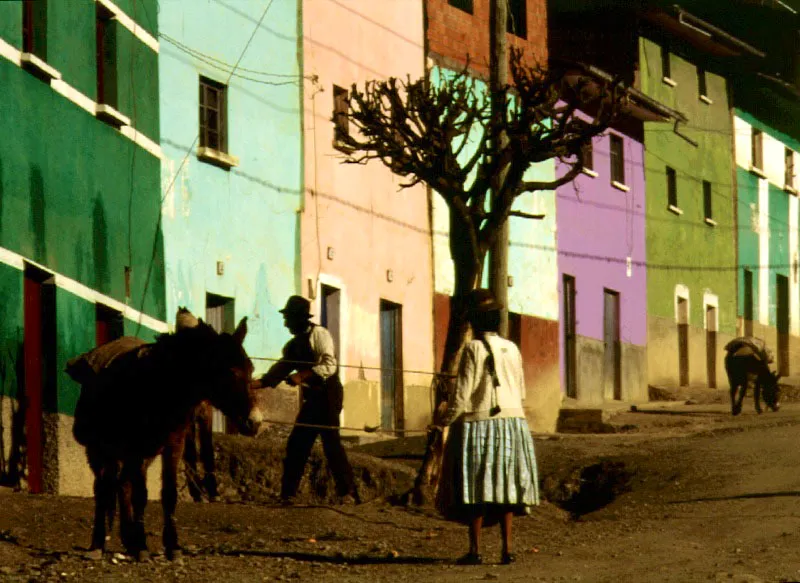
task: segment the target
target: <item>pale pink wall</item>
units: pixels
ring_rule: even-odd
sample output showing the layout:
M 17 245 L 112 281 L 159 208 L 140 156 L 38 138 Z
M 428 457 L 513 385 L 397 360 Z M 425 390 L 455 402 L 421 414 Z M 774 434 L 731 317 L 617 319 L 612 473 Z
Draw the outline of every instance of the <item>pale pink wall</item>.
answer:
M 304 55 L 305 205 L 301 221 L 302 291 L 308 296 L 309 280 L 316 285 L 318 271 L 334 285 L 343 288 L 342 363 L 349 365 L 380 366 L 379 303 L 381 298 L 403 305 L 403 368 L 428 371 L 433 370 L 433 347 L 431 242 L 426 193 L 422 185 L 398 192 L 398 180 L 377 160 L 365 166 L 341 164 L 342 153 L 333 148 L 333 84 L 349 89 L 354 82 L 395 77 L 418 79 L 424 75 L 422 0 L 303 0 Z M 430 376 L 405 375 L 405 385 L 429 385 Z M 378 371 L 365 370 L 366 381 L 380 381 Z M 359 379 L 359 370 L 345 369 L 345 380 Z M 328 246 L 335 250 L 334 260 L 328 260 L 326 254 Z M 393 282 L 387 282 L 386 271 L 393 270 Z M 309 81 L 308 76 L 317 75 L 318 82 Z

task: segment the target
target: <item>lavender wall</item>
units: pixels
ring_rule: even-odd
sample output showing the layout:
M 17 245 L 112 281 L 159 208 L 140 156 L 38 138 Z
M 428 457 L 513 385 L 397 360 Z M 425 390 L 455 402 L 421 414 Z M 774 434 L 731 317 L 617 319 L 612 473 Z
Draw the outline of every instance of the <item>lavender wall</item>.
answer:
M 603 291 L 605 287 L 620 293 L 620 330 L 622 343 L 646 346 L 646 297 L 644 197 L 643 145 L 632 138 L 610 130 L 593 141 L 595 177 L 583 174 L 573 182 L 557 189 L 557 218 L 558 222 L 557 245 L 559 257 L 559 295 L 563 298 L 562 285 L 564 274 L 572 275 L 576 281 L 576 333 L 580 336 L 603 340 Z M 611 185 L 609 150 L 610 132 L 623 138 L 625 165 L 625 182 L 630 190 L 625 192 Z M 560 304 L 561 346 L 563 355 L 563 299 Z M 556 170 L 560 177 L 566 172 L 567 166 L 559 163 Z M 631 275 L 627 276 L 626 257 L 632 258 Z

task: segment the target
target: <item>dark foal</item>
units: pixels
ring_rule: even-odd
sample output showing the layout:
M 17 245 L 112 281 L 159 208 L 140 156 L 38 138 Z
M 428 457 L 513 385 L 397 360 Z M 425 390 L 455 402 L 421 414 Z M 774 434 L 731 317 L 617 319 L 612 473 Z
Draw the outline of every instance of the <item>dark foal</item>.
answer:
M 205 496 L 210 501 L 217 501 L 219 497 L 218 484 L 215 469 L 212 426 L 213 411 L 212 406 L 208 401 L 204 401 L 195 409 L 186 434 L 185 448 L 183 457 L 186 470 L 187 486 L 194 501 L 202 502 Z M 203 473 L 201 478 L 198 466 L 202 466 Z
M 95 515 L 91 546 L 91 555 L 102 556 L 106 537 L 106 519 L 113 517 L 115 497 L 118 497 L 120 512 L 120 537 L 128 553 L 141 560 L 149 556 L 145 538 L 144 513 L 147 501 L 146 472 L 155 457 L 160 455 L 162 462 L 162 482 L 161 499 L 164 517 L 163 542 L 167 557 L 173 559 L 180 555 L 175 516 L 177 501 L 177 472 L 184 450 L 186 434 L 193 412 L 200 403 L 207 400 L 233 420 L 244 435 L 255 435 L 262 418 L 249 388 L 253 366 L 242 345 L 246 332 L 246 319 L 242 319 L 234 334 L 219 334 L 200 320 L 197 326 L 162 335 L 155 342 L 123 351 L 98 367 L 96 353 L 103 350 L 106 345 L 70 361 L 66 371 L 82 385 L 73 432 L 77 441 L 85 447 L 89 463 L 94 474 Z M 132 341 L 124 338 L 113 342 Z

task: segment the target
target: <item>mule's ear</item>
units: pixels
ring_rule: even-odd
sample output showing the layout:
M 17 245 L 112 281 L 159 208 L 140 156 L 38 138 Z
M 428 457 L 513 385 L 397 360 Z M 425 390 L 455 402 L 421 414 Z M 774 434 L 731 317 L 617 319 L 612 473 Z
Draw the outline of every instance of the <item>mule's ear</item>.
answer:
M 245 315 L 241 320 L 233 334 L 233 338 L 240 344 L 242 344 L 247 333 L 247 318 Z

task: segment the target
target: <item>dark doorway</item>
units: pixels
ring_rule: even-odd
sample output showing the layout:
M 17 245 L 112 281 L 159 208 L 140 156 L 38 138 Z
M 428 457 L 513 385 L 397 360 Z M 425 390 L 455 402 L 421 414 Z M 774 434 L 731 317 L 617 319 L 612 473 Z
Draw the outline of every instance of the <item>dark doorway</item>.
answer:
M 605 398 L 621 400 L 621 349 L 620 340 L 619 293 L 612 290 L 604 289 L 604 366 L 603 393 Z
M 717 388 L 716 375 L 717 336 L 717 307 L 710 305 L 706 305 L 706 338 L 707 360 L 707 383 L 709 388 Z
M 206 293 L 206 321 L 213 329 L 219 333 L 233 333 L 235 329 L 235 322 L 234 299 L 209 293 Z M 215 432 L 232 432 L 233 427 L 228 428 L 225 416 L 220 411 L 215 408 L 212 415 L 212 430 Z
M 26 264 L 24 274 L 24 365 L 26 410 L 25 425 L 27 456 L 28 487 L 30 492 L 39 493 L 43 491 L 44 457 L 44 437 L 43 424 L 45 411 L 55 411 L 56 393 L 56 340 L 55 319 L 56 307 L 54 277 L 48 273 Z
M 124 320 L 121 312 L 102 304 L 96 304 L 96 345 L 98 346 L 119 338 L 124 335 Z
M 381 399 L 381 425 L 384 430 L 395 430 L 402 431 L 404 415 L 403 408 L 402 347 L 402 306 L 382 299 L 380 305 Z
M 745 269 L 744 272 L 744 287 L 743 294 L 744 304 L 743 308 L 744 324 L 744 336 L 753 336 L 754 305 L 753 290 L 753 271 Z
M 576 294 L 575 277 L 564 274 L 563 279 L 562 296 L 563 294 L 564 350 L 565 387 L 567 397 L 573 398 L 577 398 L 576 335 L 576 323 L 575 304 Z
M 789 336 L 790 324 L 789 299 L 789 281 L 787 277 L 776 273 L 776 281 L 777 307 L 776 314 L 778 338 L 778 361 L 777 363 L 778 371 L 781 375 L 786 376 L 790 374 L 789 357 L 789 350 L 790 340 Z
M 335 355 L 338 364 L 340 357 L 341 313 L 341 291 L 334 287 L 322 284 L 321 287 L 321 305 L 320 324 L 328 330 L 333 338 Z
M 677 324 L 678 330 L 679 378 L 679 382 L 680 386 L 688 386 L 689 382 L 689 337 L 688 339 L 689 305 L 687 298 L 677 298 L 678 320 Z

